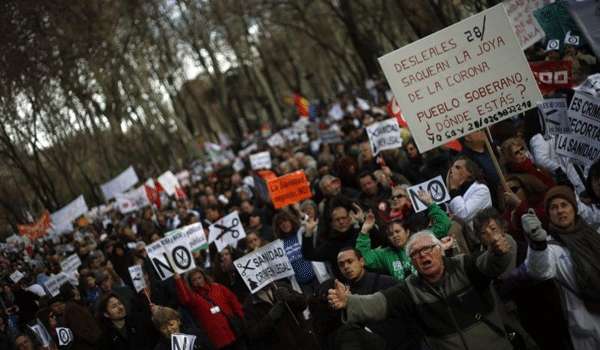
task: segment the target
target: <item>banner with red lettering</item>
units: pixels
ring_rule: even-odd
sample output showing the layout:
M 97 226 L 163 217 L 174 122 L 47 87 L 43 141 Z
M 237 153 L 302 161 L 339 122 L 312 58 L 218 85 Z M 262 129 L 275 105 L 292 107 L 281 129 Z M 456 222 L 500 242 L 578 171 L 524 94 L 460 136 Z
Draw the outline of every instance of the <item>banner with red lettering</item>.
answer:
M 547 96 L 559 89 L 566 89 L 574 87 L 573 79 L 572 66 L 572 61 L 540 61 L 538 62 L 530 62 L 530 66 L 540 90 L 543 95 Z

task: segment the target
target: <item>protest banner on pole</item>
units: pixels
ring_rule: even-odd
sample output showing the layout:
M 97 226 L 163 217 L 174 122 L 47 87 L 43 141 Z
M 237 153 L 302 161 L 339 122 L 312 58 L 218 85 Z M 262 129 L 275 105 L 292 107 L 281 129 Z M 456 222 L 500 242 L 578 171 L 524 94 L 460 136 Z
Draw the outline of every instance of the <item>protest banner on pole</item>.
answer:
M 64 273 L 60 273 L 55 275 L 50 276 L 43 284 L 45 288 L 50 294 L 53 298 L 59 294 L 61 286 L 69 281 L 69 280 L 68 276 Z
M 600 159 L 600 98 L 594 97 L 580 92 L 576 92 L 571 101 L 567 114 L 572 132 L 571 134 L 559 134 L 555 139 L 555 147 L 556 153 L 568 157 L 585 166 L 587 166 Z
M 46 236 L 51 226 L 51 220 L 49 212 L 45 211 L 39 219 L 35 222 L 31 224 L 23 225 L 17 225 L 18 230 L 20 235 L 28 236 L 30 240 L 34 241 L 39 238 Z
M 135 264 L 129 267 L 128 270 L 135 289 L 137 293 L 138 293 L 143 290 L 146 286 L 142 268 L 140 265 Z
M 538 103 L 538 107 L 543 117 L 543 123 L 546 136 L 547 135 L 555 135 L 572 133 L 567 115 L 567 103 L 566 98 L 547 98 Z
M 272 165 L 271 160 L 271 156 L 269 152 L 270 151 L 264 151 L 262 152 L 261 152 L 250 155 L 250 159 L 251 167 L 254 170 L 266 169 L 270 169 Z
M 373 156 L 384 150 L 399 148 L 402 146 L 403 140 L 402 140 L 400 127 L 396 118 L 392 118 L 370 125 L 365 129 L 368 136 Z
M 194 350 L 194 344 L 197 336 L 192 335 L 177 333 L 171 334 L 171 350 Z
M 124 193 L 120 193 L 115 195 L 116 203 L 118 210 L 123 214 L 127 214 L 131 212 L 136 211 L 142 208 L 150 205 L 150 202 L 145 185 L 139 187 L 130 191 Z
M 549 95 L 560 89 L 567 89 L 573 87 L 574 84 L 572 68 L 572 62 L 567 60 L 561 61 L 551 61 L 529 62 L 530 66 L 539 88 L 542 94 L 545 96 Z
M 76 253 L 69 256 L 65 259 L 60 262 L 60 265 L 63 272 L 68 274 L 71 273 L 77 272 L 78 268 L 78 267 L 82 265 L 82 263 L 78 255 Z
M 283 278 L 294 276 L 294 271 L 285 252 L 284 246 L 282 241 L 278 239 L 234 261 L 234 265 L 249 289 L 251 293 L 255 293 L 270 283 Z
M 544 38 L 544 33 L 542 28 L 535 17 L 534 17 L 532 12 L 551 2 L 548 0 L 530 0 L 526 1 L 520 0 L 505 0 L 503 2 L 506 8 L 507 14 L 513 27 L 513 30 L 519 41 L 520 45 L 523 50 L 527 49 L 535 43 Z
M 108 201 L 116 196 L 114 195 L 124 192 L 135 185 L 139 181 L 136 173 L 132 166 L 130 166 L 125 170 L 117 176 L 109 181 L 101 185 L 101 190 L 106 201 Z
M 74 338 L 71 329 L 64 327 L 56 327 L 56 330 L 59 346 L 67 346 L 72 342 Z
M 50 215 L 53 229 L 55 232 L 60 233 L 70 230 L 72 230 L 72 222 L 80 216 L 86 214 L 89 210 L 84 198 L 81 194 L 79 197 L 68 204 L 62 208 L 55 212 Z
M 216 222 L 209 226 L 209 243 L 214 242 L 219 252 L 223 250 L 226 246 L 231 245 L 235 247 L 237 245 L 237 241 L 246 237 L 246 234 L 237 211 L 234 211 Z
M 155 269 L 161 280 L 165 280 L 177 273 L 181 274 L 193 269 L 196 267 L 191 249 L 190 249 L 188 237 L 182 231 L 166 237 L 158 241 L 146 246 L 146 251 Z
M 21 280 L 24 276 L 24 274 L 18 270 L 17 270 L 12 273 L 9 277 L 15 284 Z
M 310 185 L 303 171 L 296 171 L 267 181 L 267 185 L 272 203 L 276 209 L 299 202 L 305 199 L 311 198 L 312 196 Z
M 449 193 L 449 192 L 441 175 L 426 181 L 414 186 L 409 187 L 407 191 L 412 204 L 413 208 L 417 213 L 427 209 L 427 204 L 421 201 L 418 196 L 418 192 L 422 190 L 426 191 L 430 194 L 432 198 L 435 203 L 440 204 L 448 201 L 451 199 Z
M 166 193 L 170 196 L 175 195 L 177 191 L 177 188 L 181 186 L 180 185 L 177 179 L 174 174 L 170 171 L 166 171 L 157 178 L 158 183 L 160 184 Z
M 412 135 L 421 153 L 535 107 L 542 98 L 530 68 L 510 24 L 503 5 L 500 4 L 379 58 L 381 66 L 407 121 Z

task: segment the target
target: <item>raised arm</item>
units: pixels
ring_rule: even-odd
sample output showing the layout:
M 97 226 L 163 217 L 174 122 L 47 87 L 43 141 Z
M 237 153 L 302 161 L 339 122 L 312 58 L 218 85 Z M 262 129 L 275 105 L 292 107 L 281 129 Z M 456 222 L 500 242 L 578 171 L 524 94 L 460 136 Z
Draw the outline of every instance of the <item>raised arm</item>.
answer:
M 386 268 L 384 260 L 382 257 L 381 250 L 377 249 L 372 249 L 371 244 L 369 233 L 374 225 L 375 221 L 375 218 L 372 212 L 369 212 L 366 217 L 366 219 L 362 226 L 360 234 L 359 234 L 356 242 L 355 247 L 362 255 L 365 261 L 366 267 L 373 269 L 384 269 Z
M 529 275 L 534 278 L 544 280 L 556 277 L 556 265 L 559 257 L 552 253 L 555 251 L 549 247 L 547 243 L 547 233 L 543 228 L 540 221 L 531 209 L 528 213 L 523 215 L 521 219 L 523 230 L 526 234 L 529 240 L 529 246 L 525 263 Z

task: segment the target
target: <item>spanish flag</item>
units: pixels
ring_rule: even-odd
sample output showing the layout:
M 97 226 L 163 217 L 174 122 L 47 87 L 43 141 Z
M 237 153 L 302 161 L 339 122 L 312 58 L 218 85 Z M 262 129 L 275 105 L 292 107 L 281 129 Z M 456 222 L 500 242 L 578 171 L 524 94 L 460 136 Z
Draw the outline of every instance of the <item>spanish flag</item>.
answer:
M 310 104 L 308 100 L 306 98 L 299 94 L 294 94 L 293 99 L 294 97 L 294 103 L 299 117 L 308 117 L 309 115 L 309 108 Z

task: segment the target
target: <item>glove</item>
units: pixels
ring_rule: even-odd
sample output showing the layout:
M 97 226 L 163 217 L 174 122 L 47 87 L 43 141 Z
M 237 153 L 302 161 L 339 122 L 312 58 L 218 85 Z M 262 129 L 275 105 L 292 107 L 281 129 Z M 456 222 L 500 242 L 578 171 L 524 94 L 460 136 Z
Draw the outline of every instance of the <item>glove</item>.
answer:
M 547 238 L 547 233 L 542 227 L 541 221 L 538 218 L 533 210 L 529 208 L 529 212 L 521 216 L 522 227 L 525 232 L 530 240 L 537 243 L 546 242 Z
M 285 306 L 282 302 L 278 302 L 271 308 L 267 315 L 270 319 L 274 321 L 278 320 L 282 317 L 283 317 L 285 310 Z

